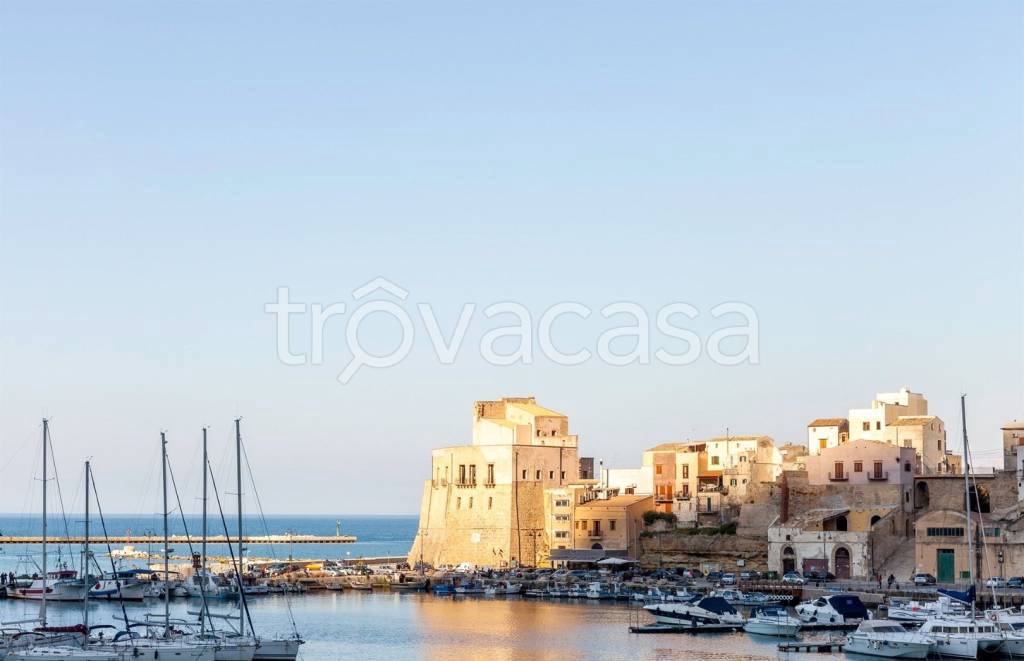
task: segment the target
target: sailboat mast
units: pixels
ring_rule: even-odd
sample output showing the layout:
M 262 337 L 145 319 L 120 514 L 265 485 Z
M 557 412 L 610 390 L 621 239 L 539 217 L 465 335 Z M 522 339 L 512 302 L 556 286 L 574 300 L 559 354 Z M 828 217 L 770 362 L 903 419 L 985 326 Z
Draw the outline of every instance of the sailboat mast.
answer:
M 89 567 L 90 553 L 89 549 L 90 533 L 90 499 L 89 495 L 90 487 L 90 461 L 85 461 L 85 515 L 83 549 L 83 558 L 82 562 L 83 574 L 82 580 L 85 586 L 85 590 L 83 600 L 83 624 L 85 631 L 85 638 L 83 641 L 83 646 L 87 645 L 89 628 L 88 615 L 88 597 L 91 590 L 92 584 L 89 578 Z
M 47 612 L 46 612 L 48 584 L 47 546 L 48 540 L 47 501 L 48 461 L 48 419 L 44 418 L 43 423 L 42 472 L 42 508 L 43 512 L 42 525 L 42 592 L 40 612 L 40 619 L 43 626 L 47 626 Z
M 235 418 L 236 440 L 236 471 L 238 526 L 238 579 L 239 588 L 242 593 L 239 597 L 240 611 L 239 615 L 240 635 L 244 635 L 245 631 L 244 604 L 244 583 L 242 579 L 242 571 L 244 566 L 243 549 L 243 520 L 242 497 L 242 467 L 240 425 L 240 418 Z
M 966 530 L 968 545 L 968 568 L 970 583 L 968 592 L 975 582 L 974 571 L 975 559 L 973 545 L 974 534 L 971 523 L 970 465 L 970 458 L 966 423 L 965 402 L 966 394 L 961 394 L 961 420 L 964 454 L 963 460 L 964 468 L 966 512 Z M 972 600 L 972 622 L 975 615 L 975 604 Z
M 162 483 L 163 507 L 163 541 L 164 588 L 165 622 L 165 636 L 167 636 L 169 631 L 169 603 L 170 595 L 169 574 L 169 545 L 168 522 L 167 481 L 167 462 L 166 439 L 165 432 L 161 432 Z
M 208 459 L 207 444 L 207 427 L 203 427 L 203 470 L 202 501 L 202 531 L 201 554 L 201 568 L 202 576 L 200 585 L 202 590 L 205 591 L 207 576 L 207 540 L 208 534 L 207 515 L 208 497 L 207 493 L 208 485 L 208 470 L 207 463 Z M 201 632 L 205 634 L 206 620 L 206 613 L 201 619 Z M 204 610 L 206 609 L 205 598 L 204 600 Z

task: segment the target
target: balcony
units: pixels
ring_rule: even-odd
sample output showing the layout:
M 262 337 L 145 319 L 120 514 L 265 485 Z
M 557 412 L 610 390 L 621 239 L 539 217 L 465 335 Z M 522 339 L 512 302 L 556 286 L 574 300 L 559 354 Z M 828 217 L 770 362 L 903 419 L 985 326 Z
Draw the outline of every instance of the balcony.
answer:
M 690 500 L 692 495 L 688 492 L 680 491 L 675 492 L 675 500 Z
M 842 482 L 849 481 L 849 476 L 846 472 L 835 474 L 831 472 L 829 474 L 829 480 L 835 482 Z
M 496 483 L 493 481 L 487 481 L 482 484 L 486 488 L 494 488 Z
M 599 530 L 592 530 L 588 532 L 588 538 L 592 540 L 598 540 L 603 538 L 603 531 Z
M 458 488 L 469 488 L 476 487 L 477 484 L 475 479 L 472 480 L 458 481 L 455 482 L 455 486 Z
M 671 494 L 658 493 L 655 497 L 655 502 L 660 503 L 670 503 L 674 500 Z
M 889 474 L 888 470 L 884 472 L 873 472 L 867 474 L 867 479 L 871 481 L 888 481 Z

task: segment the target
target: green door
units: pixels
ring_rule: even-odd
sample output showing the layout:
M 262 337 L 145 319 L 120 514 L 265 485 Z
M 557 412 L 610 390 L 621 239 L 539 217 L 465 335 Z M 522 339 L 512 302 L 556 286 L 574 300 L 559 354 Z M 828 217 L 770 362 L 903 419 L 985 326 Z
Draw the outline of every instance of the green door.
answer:
M 941 583 L 953 583 L 955 578 L 955 557 L 954 550 L 950 549 L 937 549 L 937 580 Z

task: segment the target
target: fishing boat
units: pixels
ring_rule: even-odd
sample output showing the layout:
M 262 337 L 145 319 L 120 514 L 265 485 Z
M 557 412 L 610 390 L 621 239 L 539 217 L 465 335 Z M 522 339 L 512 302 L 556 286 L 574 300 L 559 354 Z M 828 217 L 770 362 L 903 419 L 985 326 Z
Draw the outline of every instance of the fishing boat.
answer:
M 733 625 L 738 627 L 745 623 L 745 619 L 725 600 L 719 597 L 705 597 L 694 602 L 648 604 L 643 607 L 655 617 L 656 621 L 663 624 L 670 624 L 690 627 L 713 626 L 711 627 Z
M 136 601 L 142 601 L 147 595 L 149 587 L 147 583 L 139 580 L 137 571 L 132 570 L 113 572 L 105 572 L 94 581 L 89 592 L 89 599 Z
M 453 584 L 449 583 L 435 583 L 432 588 L 433 592 L 436 596 L 449 596 L 454 595 L 454 588 Z
M 389 586 L 392 591 L 417 591 L 426 589 L 428 583 L 426 578 L 415 579 L 411 579 L 403 575 L 399 575 L 398 580 L 390 583 Z
M 501 581 L 491 584 L 486 587 L 484 592 L 486 596 L 508 596 L 520 594 L 522 590 L 522 584 L 513 583 L 509 581 Z
M 36 578 L 27 586 L 17 586 L 12 590 L 8 592 L 8 596 L 15 598 L 55 602 L 78 602 L 83 600 L 87 591 L 85 582 L 78 578 L 77 571 L 70 569 L 58 569 L 60 570 L 46 572 L 40 577 Z
M 927 657 L 931 648 L 931 638 L 921 633 L 907 631 L 900 622 L 889 620 L 865 620 L 860 623 L 857 630 L 847 636 L 844 651 L 857 654 L 889 658 L 922 659 Z
M 455 588 L 455 594 L 458 596 L 484 594 L 485 590 L 483 585 L 470 581 Z
M 586 589 L 585 596 L 587 599 L 598 600 L 607 600 L 615 598 L 615 591 L 605 584 L 600 582 L 590 582 Z
M 820 597 L 811 601 L 800 603 L 795 609 L 800 619 L 805 623 L 857 624 L 870 617 L 866 607 L 857 595 L 843 594 Z
M 796 635 L 802 624 L 800 620 L 789 615 L 785 608 L 778 606 L 759 606 L 752 609 L 751 616 L 744 625 L 744 630 L 749 633 L 773 636 L 792 637 Z

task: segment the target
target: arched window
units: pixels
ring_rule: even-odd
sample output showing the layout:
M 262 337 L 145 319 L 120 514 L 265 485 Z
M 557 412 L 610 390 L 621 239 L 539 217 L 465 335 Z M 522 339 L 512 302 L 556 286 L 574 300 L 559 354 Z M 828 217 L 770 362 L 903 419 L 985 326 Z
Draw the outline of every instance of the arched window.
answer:
M 835 520 L 835 531 L 848 531 L 848 519 L 844 516 L 838 516 Z
M 594 550 L 602 550 L 603 548 L 601 544 L 600 543 L 596 543 L 592 545 L 591 549 Z
M 839 547 L 835 549 L 834 558 L 835 576 L 839 579 L 846 579 L 850 578 L 851 572 L 851 559 L 849 550 L 844 547 Z
M 873 527 L 877 522 L 881 520 L 881 516 L 875 515 L 871 517 L 870 521 L 870 525 Z

